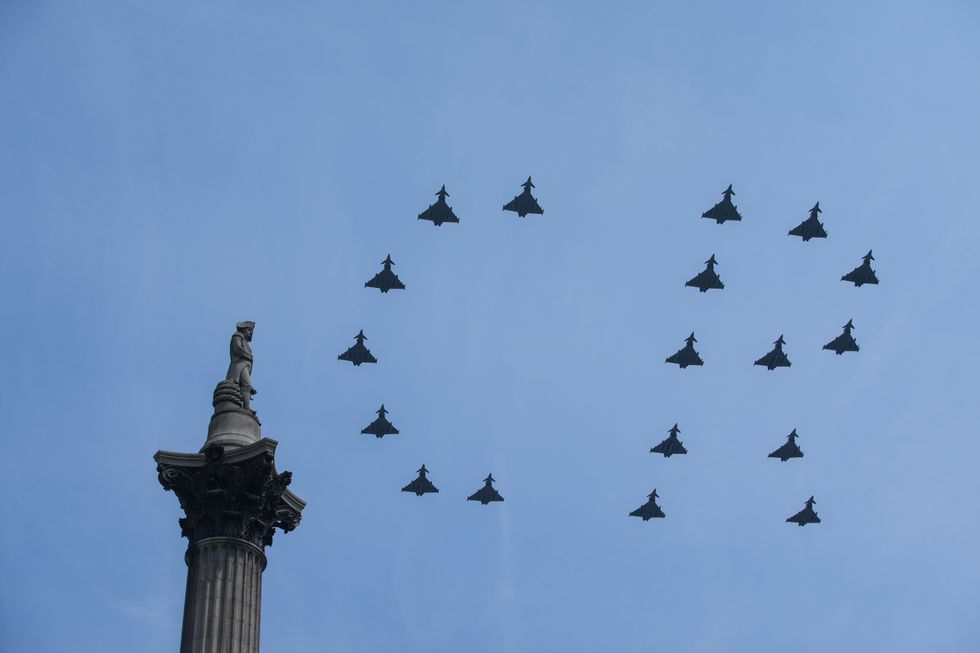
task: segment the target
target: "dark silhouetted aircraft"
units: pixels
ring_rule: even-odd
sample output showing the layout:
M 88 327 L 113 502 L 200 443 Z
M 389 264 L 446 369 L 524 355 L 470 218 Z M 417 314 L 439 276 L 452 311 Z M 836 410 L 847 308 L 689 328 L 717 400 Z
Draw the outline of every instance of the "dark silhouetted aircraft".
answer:
M 807 501 L 804 509 L 792 516 L 786 519 L 786 522 L 791 522 L 796 523 L 801 527 L 810 523 L 820 523 L 821 521 L 817 514 L 813 509 L 813 505 L 815 501 L 812 495 Z
M 426 476 L 428 471 L 424 464 L 417 471 L 419 476 L 409 484 L 402 488 L 402 492 L 414 492 L 417 496 L 421 496 L 426 493 L 438 493 L 439 491 Z
M 812 238 L 826 238 L 827 234 L 822 223 L 818 219 L 817 214 L 822 212 L 819 206 L 819 201 L 810 210 L 810 216 L 799 225 L 788 232 L 788 235 L 801 237 L 805 243 Z
M 687 450 L 679 440 L 676 435 L 681 431 L 676 423 L 669 431 L 669 436 L 655 447 L 650 449 L 650 453 L 661 453 L 665 457 L 669 457 L 674 454 L 687 454 Z
M 768 455 L 768 457 L 777 458 L 784 462 L 791 458 L 801 458 L 804 454 L 796 443 L 798 436 L 795 428 L 787 437 L 787 442 Z
M 664 518 L 665 514 L 656 502 L 658 496 L 655 488 L 648 496 L 648 501 L 644 504 L 629 514 L 629 516 L 641 517 L 645 521 L 654 518 Z
M 531 188 L 535 187 L 532 182 L 530 176 L 527 181 L 522 185 L 524 189 L 522 193 L 503 206 L 503 210 L 517 212 L 520 217 L 524 217 L 528 214 L 543 214 L 543 211 L 537 201 L 531 194 Z
M 392 270 L 394 263 L 389 254 L 383 262 L 383 270 L 377 274 L 370 280 L 364 284 L 365 287 L 372 288 L 378 288 L 381 293 L 386 293 L 392 289 L 404 289 L 405 287 L 398 277 Z
M 468 497 L 468 500 L 481 502 L 481 504 L 486 505 L 491 502 L 495 502 L 504 501 L 504 498 L 491 486 L 495 479 L 490 475 L 484 479 L 485 485 L 479 490 Z
M 377 412 L 378 416 L 375 420 L 361 431 L 362 434 L 368 434 L 375 435 L 378 439 L 386 435 L 399 434 L 398 430 L 391 422 L 386 419 L 386 415 L 388 412 L 382 404 Z
M 861 265 L 842 277 L 842 281 L 847 281 L 851 282 L 857 287 L 866 284 L 878 285 L 879 281 L 874 270 L 871 267 L 871 262 L 874 258 L 871 250 L 863 257 L 863 261 Z
M 791 363 L 785 353 L 783 352 L 782 347 L 786 342 L 781 334 L 775 343 L 775 347 L 769 352 L 759 359 L 755 361 L 754 365 L 764 366 L 771 371 L 778 367 L 790 367 Z
M 712 256 L 705 262 L 707 268 L 685 283 L 685 286 L 696 287 L 703 293 L 710 289 L 723 289 L 724 285 L 715 271 L 714 266 L 718 264 L 713 253 Z
M 665 360 L 666 363 L 673 363 L 679 365 L 680 368 L 683 369 L 690 365 L 702 366 L 703 362 L 698 353 L 694 348 L 693 343 L 697 342 L 693 332 L 686 340 L 686 346 Z
M 851 319 L 843 328 L 843 333 L 830 342 L 824 345 L 822 349 L 834 351 L 837 355 L 841 355 L 845 352 L 850 351 L 856 352 L 861 349 L 851 334 L 851 331 L 855 328 Z
M 445 222 L 458 223 L 459 219 L 454 213 L 451 207 L 447 204 L 445 199 L 449 194 L 443 185 L 436 194 L 438 197 L 437 202 L 431 205 L 424 211 L 418 215 L 418 220 L 429 220 L 436 226 L 440 226 Z
M 342 354 L 338 356 L 338 360 L 349 361 L 355 366 L 359 366 L 363 363 L 377 363 L 376 359 L 366 347 L 363 343 L 366 338 L 362 329 L 355 337 L 357 341 L 355 345 L 351 347 Z
M 736 206 L 732 202 L 731 197 L 735 194 L 730 184 L 723 194 L 723 200 L 715 205 L 709 210 L 703 213 L 701 217 L 715 220 L 719 225 L 730 220 L 739 221 L 743 218 L 739 213 Z

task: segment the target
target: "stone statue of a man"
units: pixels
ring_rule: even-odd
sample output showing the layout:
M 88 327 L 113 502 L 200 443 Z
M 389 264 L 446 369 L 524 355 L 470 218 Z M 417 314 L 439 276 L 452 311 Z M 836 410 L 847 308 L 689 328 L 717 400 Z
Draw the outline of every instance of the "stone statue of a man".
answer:
M 236 325 L 237 332 L 232 336 L 230 346 L 230 365 L 227 373 L 226 380 L 237 382 L 241 393 L 243 408 L 250 410 L 250 397 L 258 392 L 252 387 L 251 374 L 253 363 L 253 357 L 249 342 L 251 341 L 254 329 L 254 322 L 244 321 Z

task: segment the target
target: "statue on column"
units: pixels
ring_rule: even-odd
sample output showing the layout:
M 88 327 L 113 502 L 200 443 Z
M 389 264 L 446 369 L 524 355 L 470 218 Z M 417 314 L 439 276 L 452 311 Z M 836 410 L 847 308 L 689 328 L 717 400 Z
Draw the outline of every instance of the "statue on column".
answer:
M 252 385 L 251 375 L 253 363 L 253 356 L 249 343 L 252 339 L 255 323 L 250 321 L 236 323 L 236 333 L 231 337 L 230 348 L 230 364 L 226 377 L 226 381 L 231 381 L 238 384 L 241 395 L 242 407 L 250 411 L 250 397 L 258 392 Z

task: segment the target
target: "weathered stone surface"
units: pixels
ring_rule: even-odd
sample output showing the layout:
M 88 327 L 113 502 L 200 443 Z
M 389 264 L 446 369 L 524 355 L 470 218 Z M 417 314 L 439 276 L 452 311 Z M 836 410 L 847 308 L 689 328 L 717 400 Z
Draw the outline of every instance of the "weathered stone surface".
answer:
M 258 653 L 260 641 L 260 617 L 262 573 L 266 565 L 265 555 L 260 548 L 236 538 L 214 537 L 200 540 L 190 546 L 187 552 L 188 574 L 180 653 Z
M 177 454 L 158 452 L 155 457 L 160 482 L 165 489 L 174 491 L 186 516 L 180 520 L 182 534 L 192 544 L 200 539 L 223 536 L 238 538 L 261 547 L 271 545 L 276 527 L 287 533 L 299 524 L 304 503 L 286 489 L 292 478 L 290 472 L 276 473 L 274 462 L 275 440 L 264 439 L 246 447 L 233 448 L 228 453 L 220 444 L 209 444 L 201 454 Z
M 209 424 L 207 441 L 199 453 L 158 451 L 154 456 L 160 485 L 176 494 L 186 516 L 179 519 L 182 534 L 189 542 L 185 557 L 188 573 L 180 653 L 258 653 L 261 606 L 261 577 L 267 563 L 263 548 L 271 545 L 276 528 L 286 533 L 297 527 L 306 503 L 288 489 L 292 477 L 290 471 L 276 472 L 275 464 L 276 440 L 261 437 L 261 425 L 248 400 L 256 393 L 251 384 L 252 356 L 250 345 L 254 322 L 239 322 L 231 343 L 231 361 L 226 379 L 217 384 L 213 397 L 214 413 Z
M 261 606 L 261 576 L 266 564 L 264 547 L 271 545 L 276 528 L 288 533 L 299 524 L 305 503 L 288 489 L 292 474 L 275 470 L 276 441 L 264 438 L 246 446 L 225 447 L 220 444 L 208 443 L 200 454 L 158 451 L 155 455 L 159 480 L 165 489 L 175 492 L 186 515 L 179 520 L 182 535 L 190 540 L 185 559 L 189 566 L 180 653 L 258 653 Z
M 213 444 L 219 444 L 227 448 L 246 446 L 256 443 L 261 439 L 261 425 L 254 411 L 244 408 L 240 404 L 228 399 L 228 394 L 218 395 L 222 384 L 231 383 L 224 380 L 215 391 L 214 412 L 209 424 L 206 445 L 201 451 Z
M 236 333 L 232 336 L 230 346 L 230 365 L 225 379 L 234 382 L 239 386 L 239 393 L 243 408 L 250 409 L 250 397 L 258 392 L 252 384 L 251 376 L 253 364 L 253 355 L 249 343 L 252 339 L 255 323 L 250 320 L 236 324 Z

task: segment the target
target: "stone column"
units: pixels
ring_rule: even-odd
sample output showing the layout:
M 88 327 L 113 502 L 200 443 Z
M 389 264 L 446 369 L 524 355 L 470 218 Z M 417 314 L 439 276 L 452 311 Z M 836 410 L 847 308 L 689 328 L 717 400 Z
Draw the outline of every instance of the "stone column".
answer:
M 259 651 L 261 591 L 262 574 L 266 565 L 265 555 L 260 548 L 236 538 L 215 537 L 203 539 L 191 546 L 187 553 L 188 574 L 182 633 L 181 651 Z
M 158 479 L 165 489 L 175 493 L 185 514 L 179 521 L 182 535 L 190 541 L 185 555 L 188 571 L 180 653 L 259 653 L 262 574 L 266 566 L 265 547 L 271 546 L 276 528 L 288 533 L 298 525 L 305 502 L 287 488 L 291 480 L 291 472 L 277 473 L 275 466 L 276 440 L 261 437 L 260 426 L 254 412 L 228 401 L 226 388 L 221 383 L 215 393 L 215 409 L 204 448 L 199 453 L 156 452 Z

